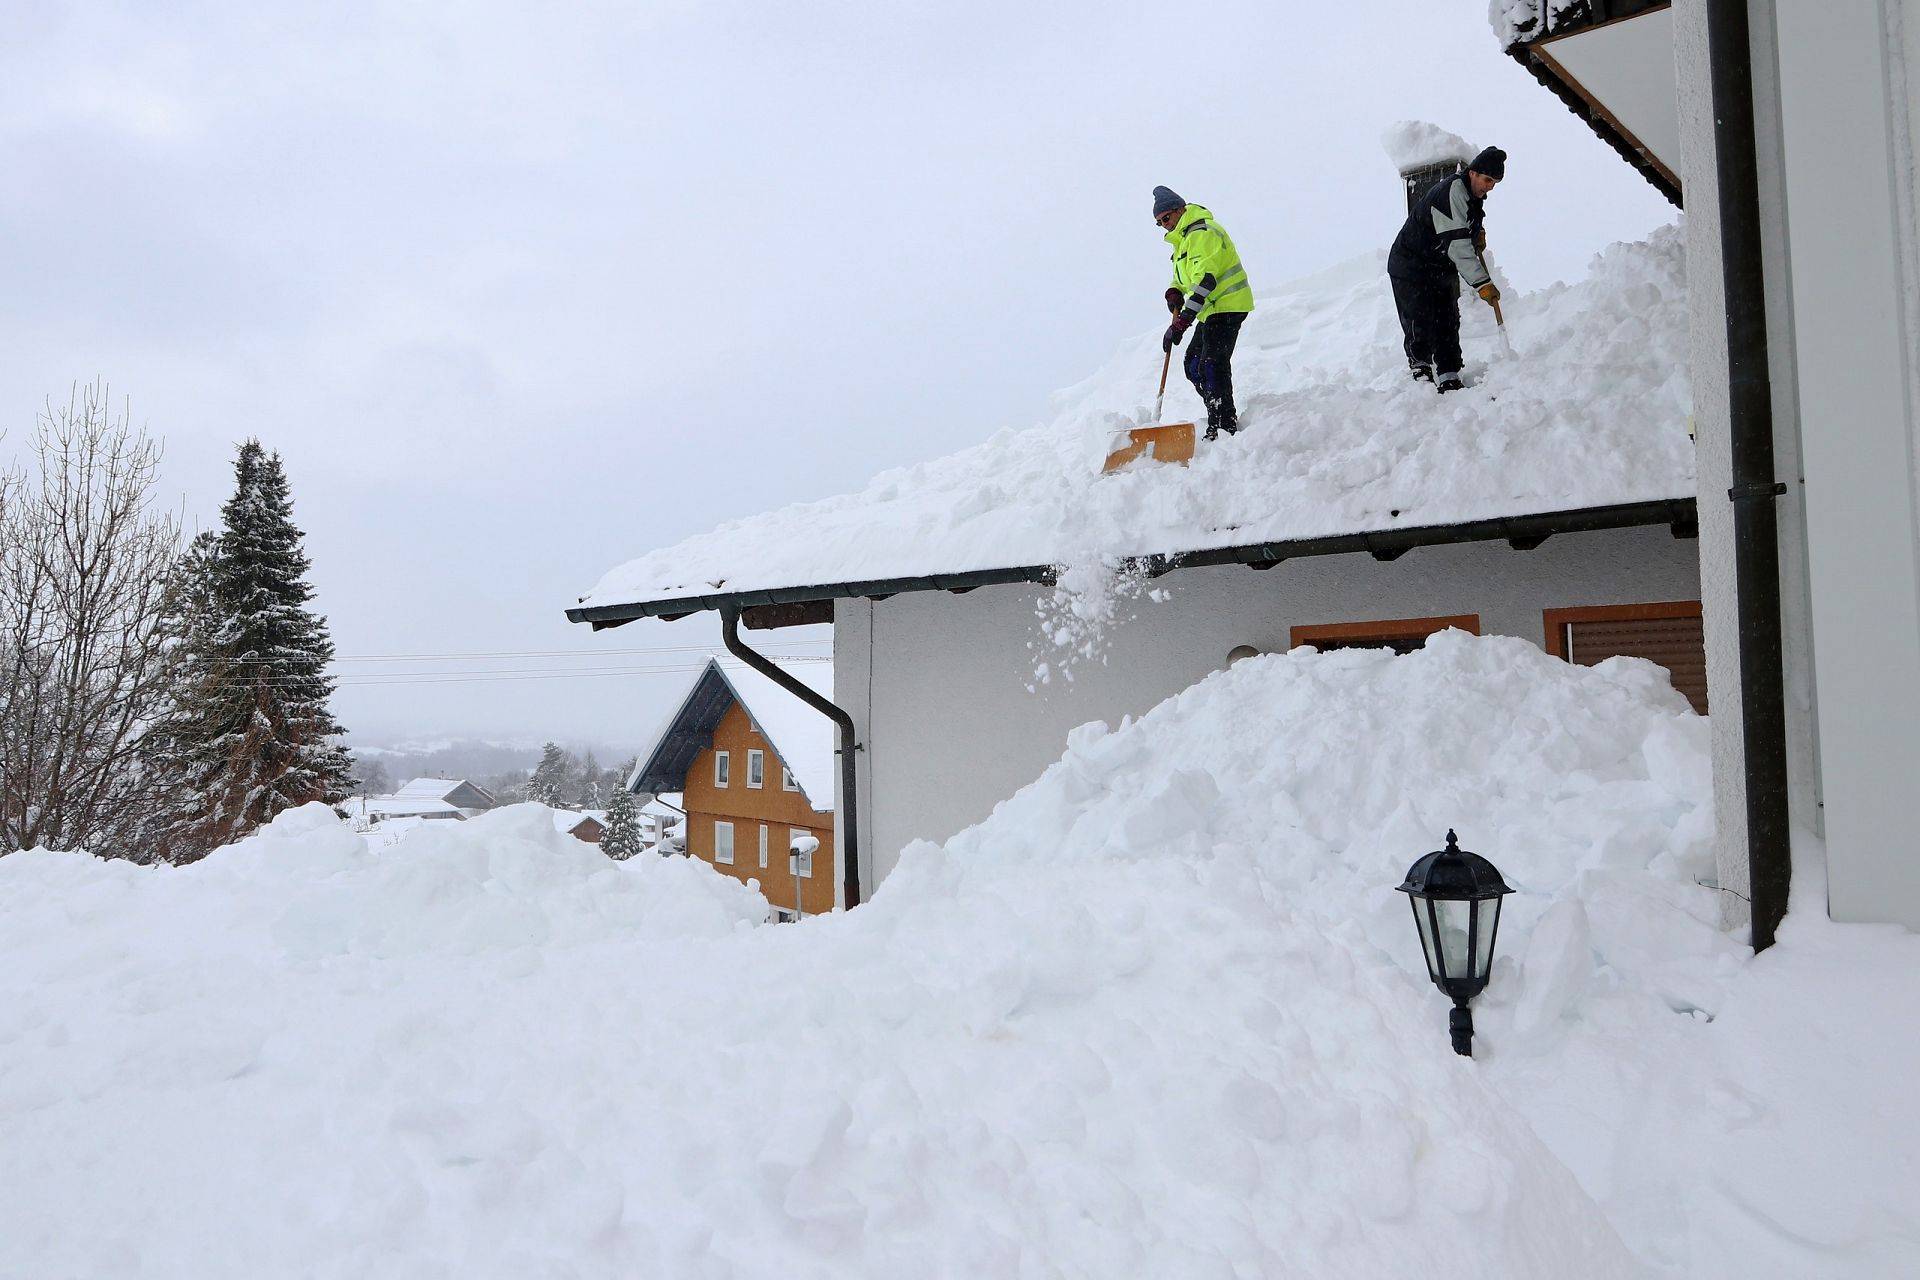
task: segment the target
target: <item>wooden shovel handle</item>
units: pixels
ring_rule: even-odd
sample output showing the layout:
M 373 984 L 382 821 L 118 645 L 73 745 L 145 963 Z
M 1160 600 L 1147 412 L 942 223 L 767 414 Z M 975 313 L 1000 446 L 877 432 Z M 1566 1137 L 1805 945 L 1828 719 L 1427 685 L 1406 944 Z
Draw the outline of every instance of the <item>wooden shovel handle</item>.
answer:
M 1496 318 L 1497 326 L 1504 327 L 1504 320 L 1500 304 L 1497 300 L 1490 303 Z
M 1163 359 L 1163 366 L 1158 388 L 1154 418 L 1157 424 L 1162 416 L 1165 388 L 1170 367 L 1171 348 L 1167 347 Z

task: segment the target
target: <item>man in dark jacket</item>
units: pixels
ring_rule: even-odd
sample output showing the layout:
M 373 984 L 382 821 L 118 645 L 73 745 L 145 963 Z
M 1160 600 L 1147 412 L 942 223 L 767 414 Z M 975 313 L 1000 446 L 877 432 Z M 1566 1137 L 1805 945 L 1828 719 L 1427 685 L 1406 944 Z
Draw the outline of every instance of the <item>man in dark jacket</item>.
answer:
M 1489 146 L 1472 160 L 1465 171 L 1442 180 L 1417 200 L 1391 248 L 1387 269 L 1404 337 L 1404 348 L 1414 379 L 1437 382 L 1440 393 L 1462 389 L 1457 281 L 1462 281 L 1490 305 L 1500 299 L 1484 262 L 1483 200 L 1504 177 L 1506 153 Z

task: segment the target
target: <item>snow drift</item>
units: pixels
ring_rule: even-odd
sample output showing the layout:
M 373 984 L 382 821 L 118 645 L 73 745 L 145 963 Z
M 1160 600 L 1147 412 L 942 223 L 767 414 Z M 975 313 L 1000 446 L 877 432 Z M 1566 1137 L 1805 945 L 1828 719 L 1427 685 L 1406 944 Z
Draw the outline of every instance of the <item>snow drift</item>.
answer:
M 768 927 L 757 895 L 685 859 L 609 863 L 526 807 L 417 832 L 378 856 L 324 813 L 304 810 L 188 869 L 140 868 L 47 852 L 0 857 L 0 1274 L 154 1276 L 1428 1276 L 1437 1256 L 1489 1277 L 1870 1273 L 1913 1261 L 1915 1103 L 1896 1077 L 1859 1073 L 1842 1043 L 1781 1034 L 1850 973 L 1847 936 L 1751 960 L 1713 923 L 1704 727 L 1653 666 L 1630 660 L 1577 669 L 1522 642 L 1445 633 L 1416 655 L 1299 652 L 1241 662 L 1124 726 L 1079 729 L 1064 758 L 982 824 L 942 846 L 916 845 L 870 903 L 849 914 Z M 1479 1059 L 1455 1059 L 1393 883 L 1452 824 L 1514 883 L 1493 986 L 1477 1007 Z M 1846 1002 L 1847 1026 L 1877 1004 L 1875 1051 L 1898 1063 L 1916 1047 L 1915 940 L 1882 930 L 1873 963 L 1908 978 Z M 1886 1147 L 1867 1186 L 1849 1172 L 1866 1145 Z M 1798 1105 L 1845 1080 L 1846 1105 Z
M 1102 478 L 1099 465 L 1116 431 L 1149 422 L 1161 355 L 1158 329 L 1124 344 L 1106 370 L 1056 395 L 1048 420 L 943 459 L 882 474 L 859 492 L 736 521 L 613 569 L 581 600 L 587 606 L 997 568 L 1059 565 L 1692 496 L 1694 491 L 1683 243 L 1672 226 L 1643 243 L 1614 245 L 1594 260 L 1588 279 L 1511 297 L 1506 312 L 1518 359 L 1497 359 L 1491 312 L 1472 298 L 1463 307 L 1463 337 L 1475 389 L 1443 398 L 1409 380 L 1381 255 L 1370 255 L 1261 295 L 1241 336 L 1233 367 L 1244 429 L 1239 436 L 1203 450 L 1190 468 L 1141 466 Z M 1167 420 L 1205 418 L 1200 403 L 1177 373 L 1169 387 Z

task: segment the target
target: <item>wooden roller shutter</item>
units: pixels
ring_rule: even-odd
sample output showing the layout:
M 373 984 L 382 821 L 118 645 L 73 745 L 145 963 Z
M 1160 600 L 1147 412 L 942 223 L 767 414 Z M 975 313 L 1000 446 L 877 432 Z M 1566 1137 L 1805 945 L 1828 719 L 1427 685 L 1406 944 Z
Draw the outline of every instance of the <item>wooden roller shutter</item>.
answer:
M 1322 652 L 1351 648 L 1390 648 L 1403 656 L 1423 647 L 1428 637 L 1443 629 L 1456 628 L 1478 636 L 1480 627 L 1478 614 L 1444 616 L 1349 623 L 1298 625 L 1291 627 L 1291 646 L 1312 645 Z
M 1652 661 L 1668 670 L 1674 688 L 1685 695 L 1698 713 L 1707 714 L 1709 706 L 1700 602 L 1669 602 L 1659 604 L 1562 609 L 1546 611 L 1547 651 L 1581 665 L 1595 665 L 1615 656 L 1632 656 Z

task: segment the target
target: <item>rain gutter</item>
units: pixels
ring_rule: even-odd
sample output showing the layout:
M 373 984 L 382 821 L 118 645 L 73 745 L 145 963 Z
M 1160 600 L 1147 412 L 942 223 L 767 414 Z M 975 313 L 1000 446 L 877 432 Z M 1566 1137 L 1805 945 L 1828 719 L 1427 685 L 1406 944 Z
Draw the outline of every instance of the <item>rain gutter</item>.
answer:
M 1267 570 L 1289 559 L 1364 551 L 1386 562 L 1419 547 L 1505 540 L 1516 550 L 1530 550 L 1554 535 L 1666 524 L 1676 537 L 1689 538 L 1697 534 L 1695 498 L 1685 497 L 1429 526 L 1343 534 L 1317 538 L 1253 543 L 1234 547 L 1138 557 L 1129 563 L 1152 577 L 1180 568 L 1243 564 Z M 1057 566 L 1029 565 L 981 570 L 685 596 L 610 605 L 580 606 L 565 611 L 570 622 L 591 624 L 597 631 L 649 616 L 671 621 L 697 612 L 837 599 L 880 599 L 908 592 L 940 590 L 959 594 L 990 585 L 1054 582 Z
M 1752 941 L 1756 953 L 1771 945 L 1787 907 L 1791 870 L 1776 498 L 1787 491 L 1774 470 L 1772 413 L 1749 24 L 1747 0 L 1706 0 L 1706 10 L 1728 361 L 1732 511 Z
M 740 607 L 737 603 L 720 606 L 724 647 L 752 668 L 832 720 L 837 728 L 841 794 L 834 822 L 843 855 L 843 886 L 845 907 L 851 908 L 861 903 L 858 861 L 856 738 L 854 719 L 838 706 L 744 643 L 739 634 Z M 802 908 L 796 899 L 796 911 Z

